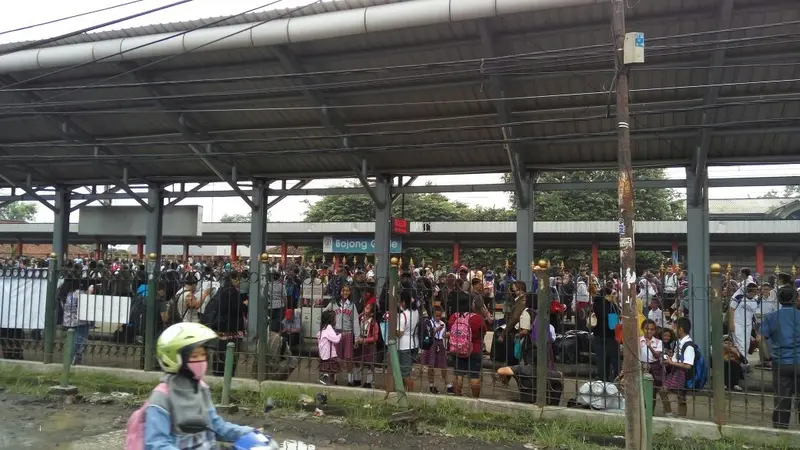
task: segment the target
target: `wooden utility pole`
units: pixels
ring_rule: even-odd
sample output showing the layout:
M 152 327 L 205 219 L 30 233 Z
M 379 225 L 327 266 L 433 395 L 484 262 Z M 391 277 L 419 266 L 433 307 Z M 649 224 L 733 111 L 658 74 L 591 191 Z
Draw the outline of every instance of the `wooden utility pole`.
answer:
M 632 162 L 630 143 L 628 68 L 625 64 L 624 55 L 626 29 L 625 20 L 625 0 L 612 0 L 612 26 L 614 37 L 616 77 L 616 108 L 618 139 L 618 167 L 619 235 L 622 288 L 619 298 L 622 308 L 622 319 L 624 335 L 622 356 L 623 360 L 624 390 L 626 405 L 626 449 L 639 450 L 646 448 L 643 420 L 645 413 L 641 392 L 641 368 L 638 355 L 639 334 L 637 304 L 635 296 L 637 280 L 635 261 L 634 232 L 634 208 Z

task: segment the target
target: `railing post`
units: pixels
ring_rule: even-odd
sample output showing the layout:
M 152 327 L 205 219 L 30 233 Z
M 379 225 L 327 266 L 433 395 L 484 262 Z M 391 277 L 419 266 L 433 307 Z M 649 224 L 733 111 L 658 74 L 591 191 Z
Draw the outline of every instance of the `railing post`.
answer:
M 710 264 L 709 296 L 710 302 L 709 309 L 710 313 L 711 337 L 710 349 L 711 347 L 713 401 L 715 421 L 719 426 L 725 424 L 725 391 L 724 368 L 723 345 L 722 339 L 723 331 L 722 307 L 723 301 L 718 290 L 721 285 L 721 266 L 717 263 Z
M 651 374 L 648 373 L 643 375 L 642 380 L 643 392 L 645 408 L 645 428 L 646 426 L 645 435 L 646 438 L 645 443 L 645 447 L 643 450 L 652 450 L 653 434 L 654 395 L 653 387 L 654 380 Z
M 538 281 L 538 304 L 536 317 L 534 321 L 536 327 L 535 330 L 537 334 L 536 349 L 536 377 L 537 405 L 544 408 L 547 404 L 548 360 L 548 351 L 547 347 L 549 331 L 549 307 L 550 303 L 549 299 L 550 295 L 548 271 L 548 262 L 543 259 L 538 261 L 538 265 L 534 267 Z
M 145 313 L 146 317 L 145 321 L 144 340 L 144 371 L 151 371 L 155 370 L 156 345 L 156 319 L 158 315 L 157 304 L 157 292 L 160 275 L 160 268 L 158 264 L 156 253 L 150 253 L 147 260 L 148 286 L 145 309 Z
M 221 398 L 221 404 L 217 406 L 217 411 L 233 413 L 237 411 L 238 407 L 231 403 L 230 396 L 234 363 L 234 354 L 236 346 L 234 342 L 229 342 L 226 346 L 225 365 L 224 369 L 223 384 Z
M 69 328 L 66 333 L 63 355 L 63 363 L 60 384 L 51 388 L 51 391 L 61 395 L 75 395 L 78 391 L 76 387 L 69 384 L 70 374 L 73 356 L 73 350 L 76 332 L 74 328 Z
M 44 354 L 43 363 L 48 364 L 53 363 L 56 326 L 58 310 L 57 305 L 57 288 L 60 266 L 56 253 L 51 253 L 48 263 L 48 276 L 44 324 Z

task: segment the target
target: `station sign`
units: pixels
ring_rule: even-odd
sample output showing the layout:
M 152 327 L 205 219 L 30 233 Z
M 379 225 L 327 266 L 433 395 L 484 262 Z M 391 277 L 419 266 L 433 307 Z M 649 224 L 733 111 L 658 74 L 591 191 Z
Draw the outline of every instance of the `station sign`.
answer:
M 346 254 L 372 254 L 376 253 L 375 240 L 373 236 L 325 236 L 323 239 L 323 253 Z M 392 237 L 390 241 L 390 253 L 394 254 L 398 254 L 402 252 L 402 237 Z
M 392 233 L 398 235 L 408 235 L 410 227 L 410 221 L 400 218 L 392 218 Z

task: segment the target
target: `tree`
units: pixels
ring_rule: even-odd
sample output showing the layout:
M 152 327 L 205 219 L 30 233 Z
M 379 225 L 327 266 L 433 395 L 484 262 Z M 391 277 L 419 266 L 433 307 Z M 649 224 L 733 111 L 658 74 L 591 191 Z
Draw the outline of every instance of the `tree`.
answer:
M 491 220 L 510 220 L 510 211 L 500 208 L 472 208 L 462 202 L 455 202 L 440 194 L 406 194 L 395 201 L 392 206 L 393 216 L 419 222 Z M 374 222 L 376 209 L 371 198 L 365 195 L 329 195 L 314 203 L 308 203 L 305 221 L 310 222 Z M 487 264 L 493 266 L 504 263 L 507 252 L 495 249 L 482 249 L 464 248 L 461 253 L 461 260 L 471 264 Z M 423 259 L 429 263 L 437 259 L 446 264 L 452 260 L 452 248 L 422 248 L 406 247 L 403 252 L 406 262 L 412 257 L 418 266 Z M 309 254 L 320 254 L 322 249 L 318 246 L 307 249 Z
M 252 214 L 249 212 L 245 214 L 225 214 L 220 218 L 220 222 L 225 223 L 247 223 L 251 222 Z M 269 213 L 266 219 L 269 220 Z
M 0 220 L 17 221 L 30 222 L 35 220 L 38 210 L 38 206 L 36 203 L 22 202 L 14 202 L 0 208 Z
M 562 191 L 536 192 L 534 210 L 536 221 L 615 221 L 619 219 L 617 190 L 593 190 L 591 191 Z M 634 189 L 635 219 L 653 221 L 684 220 L 686 215 L 685 201 L 671 189 Z M 542 172 L 537 178 L 538 183 L 609 182 L 617 182 L 617 171 L 583 171 L 579 172 Z M 564 261 L 567 269 L 589 268 L 591 257 L 590 243 L 587 242 L 587 249 L 566 251 L 555 249 L 546 249 L 542 256 L 554 262 Z M 657 268 L 665 261 L 661 253 L 649 251 L 637 251 L 637 265 L 641 268 Z M 600 251 L 600 265 L 602 270 L 619 270 L 619 252 L 615 250 Z M 651 180 L 666 179 L 666 172 L 661 169 L 635 169 L 633 178 Z M 510 199 L 513 208 L 515 204 L 515 196 L 511 192 Z M 506 182 L 510 182 L 510 175 L 505 175 Z
M 800 197 L 800 185 L 790 185 L 788 186 L 784 186 L 784 190 L 782 194 L 775 190 L 771 190 L 764 195 L 763 198 L 787 198 Z

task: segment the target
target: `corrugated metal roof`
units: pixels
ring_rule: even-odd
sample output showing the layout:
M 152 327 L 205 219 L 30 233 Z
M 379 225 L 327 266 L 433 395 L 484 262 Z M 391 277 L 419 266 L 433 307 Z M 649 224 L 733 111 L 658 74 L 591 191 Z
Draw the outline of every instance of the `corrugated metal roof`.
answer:
M 490 92 L 489 72 L 503 70 L 519 149 L 525 165 L 532 170 L 616 167 L 616 124 L 608 91 L 614 77 L 609 28 L 609 7 L 604 4 L 501 17 L 487 22 L 500 53 L 516 57 L 505 61 L 480 60 L 488 56 L 480 39 L 476 20 L 294 44 L 286 47 L 313 76 L 300 76 L 281 64 L 272 47 L 180 55 L 144 68 L 141 72 L 160 82 L 179 83 L 159 86 L 169 97 L 161 99 L 175 114 L 164 114 L 151 88 L 120 83 L 136 83 L 129 66 L 99 62 L 19 86 L 52 89 L 35 93 L 49 102 L 39 107 L 46 115 L 21 114 L 12 106 L 32 102 L 26 93 L 0 91 L 0 165 L 14 167 L 21 181 L 32 169 L 34 181 L 74 183 L 102 180 L 109 169 L 98 162 L 130 167 L 129 177 L 158 181 L 215 180 L 215 175 L 188 148 L 174 117 L 182 113 L 225 148 L 206 156 L 225 171 L 235 161 L 240 177 L 284 178 L 342 176 L 352 172 L 352 158 L 366 158 L 371 171 L 400 175 L 505 171 L 508 161 Z M 648 38 L 647 65 L 634 67 L 631 74 L 633 161 L 638 166 L 682 166 L 691 164 L 698 142 L 703 111 L 712 111 L 710 163 L 744 163 L 793 162 L 800 153 L 800 83 L 797 79 L 799 41 L 784 37 L 797 31 L 800 2 L 737 0 L 731 27 L 752 27 L 729 34 L 719 99 L 715 108 L 702 107 L 710 74 L 708 67 L 718 24 L 718 0 L 666 0 L 636 3 L 628 12 L 628 30 L 643 31 Z M 123 30 L 77 38 L 74 42 L 191 29 L 203 20 Z M 310 101 L 303 79 L 349 129 L 349 150 L 342 149 L 340 133 L 322 125 L 322 109 Z M 314 7 L 315 13 L 393 2 L 386 0 L 324 2 Z M 80 147 L 63 135 L 60 124 L 66 117 L 82 129 L 75 137 L 91 144 Z M 275 17 L 277 11 L 232 19 L 240 24 Z M 104 143 L 115 156 L 95 155 L 94 141 Z M 550 51 L 595 45 L 599 47 L 567 54 Z M 31 71 L 13 75 L 17 81 L 46 73 Z M 100 83 L 119 87 L 74 89 Z M 249 77 L 235 81 L 218 81 L 226 77 Z

